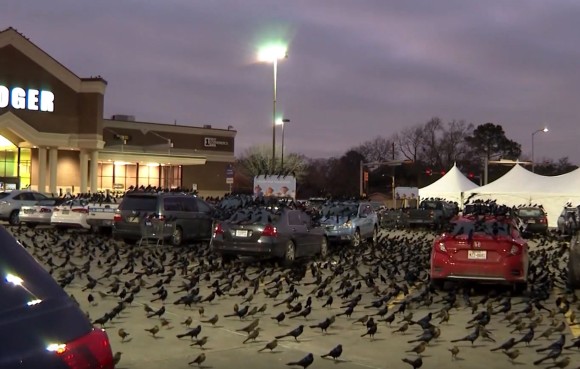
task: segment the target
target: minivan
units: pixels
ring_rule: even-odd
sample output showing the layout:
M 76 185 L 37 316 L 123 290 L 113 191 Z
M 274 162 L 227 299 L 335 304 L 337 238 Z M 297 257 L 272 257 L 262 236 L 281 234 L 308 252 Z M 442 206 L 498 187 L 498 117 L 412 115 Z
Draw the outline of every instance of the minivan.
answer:
M 178 246 L 187 241 L 210 241 L 212 233 L 213 219 L 213 208 L 203 200 L 191 194 L 172 192 L 161 193 L 138 191 L 132 191 L 126 193 L 115 213 L 113 225 L 113 238 L 122 239 L 128 243 L 135 243 L 141 239 L 143 222 L 149 219 L 162 220 L 175 225 L 169 237 L 171 244 Z

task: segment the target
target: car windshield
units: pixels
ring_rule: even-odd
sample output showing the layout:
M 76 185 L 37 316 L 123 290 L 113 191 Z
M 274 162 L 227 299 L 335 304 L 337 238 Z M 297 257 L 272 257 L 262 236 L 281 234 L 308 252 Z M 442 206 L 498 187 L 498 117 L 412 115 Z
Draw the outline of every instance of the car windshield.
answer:
M 229 223 L 234 224 L 240 225 L 259 224 L 259 225 L 272 224 L 277 222 L 279 218 L 279 213 L 273 211 L 268 209 L 259 209 L 255 210 L 251 209 L 240 209 L 233 214 L 228 220 Z
M 523 208 L 518 210 L 518 215 L 524 217 L 540 217 L 544 215 L 544 213 L 541 209 L 533 208 Z
M 133 195 L 131 196 L 125 196 L 119 207 L 120 210 L 125 210 L 148 211 L 156 211 L 157 198 L 153 196 L 146 196 Z
M 8 192 L 1 192 L 0 195 L 0 199 L 7 198 L 5 197 L 9 196 L 10 193 Z
M 454 224 L 453 229 L 451 233 L 458 236 L 461 235 L 469 235 L 472 231 L 474 235 L 475 234 L 482 234 L 500 236 L 509 236 L 511 231 L 509 224 L 495 221 L 491 220 L 492 221 L 476 222 L 458 222 Z
M 321 211 L 322 216 L 328 218 L 334 216 L 347 216 L 352 217 L 357 215 L 358 211 L 358 205 L 354 204 L 347 204 L 349 205 L 342 204 L 337 205 L 324 206 Z

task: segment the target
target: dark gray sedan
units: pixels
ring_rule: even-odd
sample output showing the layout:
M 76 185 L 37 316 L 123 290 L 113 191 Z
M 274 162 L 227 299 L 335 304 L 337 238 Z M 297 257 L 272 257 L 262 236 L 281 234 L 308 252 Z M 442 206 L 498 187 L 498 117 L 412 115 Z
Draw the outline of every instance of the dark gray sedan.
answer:
M 239 256 L 272 257 L 281 258 L 289 264 L 300 257 L 319 255 L 325 258 L 328 252 L 328 242 L 323 228 L 314 225 L 308 214 L 300 210 L 288 207 L 277 208 L 272 206 L 247 209 L 239 209 L 228 220 L 216 222 L 213 233 L 211 243 L 213 250 L 227 259 Z

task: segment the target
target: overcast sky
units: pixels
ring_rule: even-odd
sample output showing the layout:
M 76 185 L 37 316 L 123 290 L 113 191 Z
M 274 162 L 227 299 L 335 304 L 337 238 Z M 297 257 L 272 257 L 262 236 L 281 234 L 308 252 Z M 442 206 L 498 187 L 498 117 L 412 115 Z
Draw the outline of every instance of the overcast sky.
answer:
M 14 27 L 82 78 L 99 74 L 107 80 L 105 115 L 134 114 L 138 120 L 200 126 L 206 124 L 221 128 L 231 125 L 238 131 L 236 153 L 255 144 L 272 144 L 272 65 L 255 62 L 258 46 L 270 40 L 287 40 L 290 57 L 279 63 L 278 90 L 278 111 L 291 120 L 285 131 L 286 152 L 300 152 L 314 158 L 340 155 L 349 148 L 378 135 L 388 137 L 406 127 L 425 122 L 435 115 L 446 121 L 455 119 L 480 124 L 491 122 L 503 125 L 508 137 L 522 144 L 524 156 L 531 153 L 531 132 L 547 125 L 551 132 L 534 136 L 536 158 L 569 156 L 572 161 L 580 165 L 580 0 L 427 0 L 421 1 L 361 0 L 55 0 L 3 0 L 0 15 L 0 28 Z

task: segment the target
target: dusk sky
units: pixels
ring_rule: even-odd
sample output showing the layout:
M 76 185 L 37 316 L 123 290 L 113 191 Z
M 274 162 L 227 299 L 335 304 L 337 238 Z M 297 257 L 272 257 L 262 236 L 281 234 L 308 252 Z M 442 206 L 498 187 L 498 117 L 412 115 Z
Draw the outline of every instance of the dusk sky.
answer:
M 219 129 L 232 125 L 238 131 L 236 154 L 255 144 L 272 144 L 272 65 L 256 62 L 258 47 L 271 40 L 286 40 L 290 56 L 279 63 L 278 88 L 278 110 L 291 121 L 285 129 L 286 152 L 300 152 L 314 158 L 341 155 L 349 148 L 378 135 L 388 137 L 406 127 L 423 123 L 436 115 L 444 121 L 463 120 L 477 125 L 489 122 L 503 125 L 508 137 L 522 144 L 523 155 L 531 155 L 531 132 L 548 125 L 550 133 L 535 135 L 535 159 L 567 157 L 580 165 L 580 0 L 446 0 L 402 1 L 380 0 L 109 0 L 4 0 L 0 12 L 0 30 L 12 26 L 82 78 L 101 74 L 108 82 L 104 114 L 134 114 L 137 120 L 199 126 L 209 124 Z

